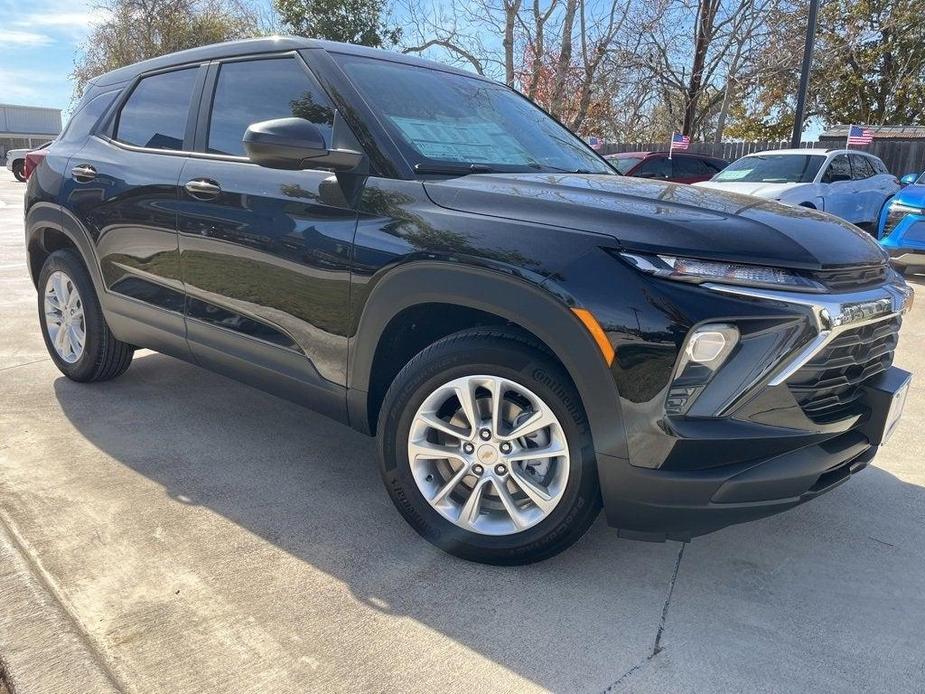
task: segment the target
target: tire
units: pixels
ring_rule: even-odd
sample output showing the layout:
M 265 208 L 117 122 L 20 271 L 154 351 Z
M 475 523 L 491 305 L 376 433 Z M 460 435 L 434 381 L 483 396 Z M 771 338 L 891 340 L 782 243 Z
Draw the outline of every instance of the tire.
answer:
M 561 364 L 525 337 L 501 329 L 468 329 L 441 339 L 417 355 L 400 371 L 386 394 L 378 421 L 380 470 L 387 490 L 399 512 L 422 537 L 449 553 L 467 560 L 498 565 L 521 565 L 546 559 L 568 548 L 584 534 L 601 510 L 601 500 L 590 429 L 579 395 Z M 481 436 L 491 425 L 492 388 L 501 381 L 502 425 L 485 440 Z M 473 392 L 469 410 L 480 423 L 473 428 L 460 398 L 443 400 L 448 392 Z M 443 443 L 453 457 L 420 456 L 420 446 L 430 446 Z M 552 423 L 524 437 L 509 436 L 534 425 L 523 423 L 533 417 Z M 466 509 L 476 487 L 480 490 L 476 512 L 466 515 Z M 546 449 L 561 455 L 531 460 L 522 459 Z M 424 495 L 425 487 L 432 498 L 438 498 L 445 487 L 452 490 L 435 506 Z M 436 429 L 419 416 L 428 411 L 428 422 L 441 418 Z M 417 452 L 412 467 L 410 448 Z
M 24 172 L 24 160 L 18 160 L 13 162 L 12 167 L 12 172 L 14 176 L 17 180 L 21 182 L 25 182 L 26 178 Z
M 47 258 L 40 271 L 38 285 L 38 311 L 43 337 L 50 356 L 59 370 L 70 379 L 79 382 L 90 382 L 110 380 L 124 373 L 132 362 L 134 347 L 116 339 L 111 332 L 104 318 L 92 281 L 82 260 L 74 251 L 64 249 L 56 251 Z M 61 317 L 64 312 L 58 300 L 63 297 L 71 298 L 67 325 L 74 330 L 55 330 L 55 315 L 65 325 Z M 54 339 L 61 337 L 57 347 Z M 82 328 L 83 340 L 78 339 Z M 76 299 L 72 299 L 72 294 L 76 290 Z

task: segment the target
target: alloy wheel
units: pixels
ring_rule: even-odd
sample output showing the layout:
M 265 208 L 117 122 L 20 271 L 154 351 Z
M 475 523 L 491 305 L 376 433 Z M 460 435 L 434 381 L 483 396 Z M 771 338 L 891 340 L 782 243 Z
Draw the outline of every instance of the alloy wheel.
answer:
M 68 363 L 76 363 L 83 354 L 86 338 L 86 326 L 82 300 L 73 280 L 61 271 L 55 271 L 47 279 L 44 294 L 44 307 L 46 330 L 55 351 L 62 360 Z
M 433 391 L 418 408 L 409 433 L 408 458 L 413 476 L 422 495 L 437 512 L 461 528 L 484 535 L 507 535 L 524 531 L 547 518 L 561 500 L 567 484 L 570 460 L 567 442 L 562 426 L 550 407 L 536 394 L 512 380 L 488 375 L 475 375 L 452 380 Z

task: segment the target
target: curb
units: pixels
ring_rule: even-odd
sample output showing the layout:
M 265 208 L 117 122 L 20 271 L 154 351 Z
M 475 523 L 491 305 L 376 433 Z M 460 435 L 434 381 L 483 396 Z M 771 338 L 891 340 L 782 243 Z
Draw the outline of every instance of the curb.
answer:
M 0 516 L 0 643 L 0 672 L 3 676 L 0 692 L 6 684 L 11 694 L 48 694 L 80 692 L 84 694 L 101 694 L 121 691 L 112 675 L 88 642 L 86 636 L 58 600 L 38 567 L 31 562 L 25 549 L 5 520 Z

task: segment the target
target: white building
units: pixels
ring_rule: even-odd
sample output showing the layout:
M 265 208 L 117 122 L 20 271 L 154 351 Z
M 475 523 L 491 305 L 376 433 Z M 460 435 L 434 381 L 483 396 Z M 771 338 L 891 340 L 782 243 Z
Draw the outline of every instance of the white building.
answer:
M 54 138 L 60 133 L 62 125 L 61 109 L 4 104 L 0 104 L 0 162 L 4 161 L 6 153 L 9 149 L 27 148 L 36 147 Z

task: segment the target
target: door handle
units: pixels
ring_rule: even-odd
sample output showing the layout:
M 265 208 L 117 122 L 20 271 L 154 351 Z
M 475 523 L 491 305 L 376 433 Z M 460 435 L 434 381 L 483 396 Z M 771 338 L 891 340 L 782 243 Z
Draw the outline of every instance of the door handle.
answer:
M 188 181 L 185 185 L 185 189 L 189 195 L 197 199 L 204 200 L 212 199 L 218 196 L 221 192 L 220 186 L 214 181 L 208 179 L 201 178 Z
M 96 177 L 97 173 L 94 167 L 88 164 L 75 165 L 71 170 L 72 178 L 79 182 L 88 182 L 94 180 Z

